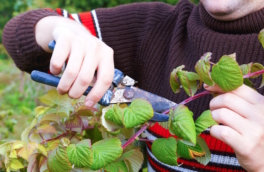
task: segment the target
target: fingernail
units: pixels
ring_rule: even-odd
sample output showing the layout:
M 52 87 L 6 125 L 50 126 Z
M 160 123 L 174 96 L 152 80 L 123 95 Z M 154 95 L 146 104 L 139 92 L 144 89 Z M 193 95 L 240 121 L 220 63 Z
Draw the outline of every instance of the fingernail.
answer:
M 208 88 L 210 87 L 206 84 L 204 84 L 204 88 Z
M 94 103 L 92 100 L 88 100 L 85 102 L 85 106 L 90 107 L 91 107 L 95 104 Z

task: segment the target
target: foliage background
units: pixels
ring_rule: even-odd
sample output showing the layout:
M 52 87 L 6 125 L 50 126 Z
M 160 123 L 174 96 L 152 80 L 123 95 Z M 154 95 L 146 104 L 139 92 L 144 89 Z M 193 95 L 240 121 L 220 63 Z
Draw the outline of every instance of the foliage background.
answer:
M 47 89 L 45 86 L 35 83 L 31 80 L 29 75 L 19 71 L 7 53 L 2 44 L 2 37 L 0 37 L 0 140 L 4 138 L 15 139 L 19 139 L 22 131 L 29 123 L 33 119 L 34 109 L 39 103 L 37 98 L 44 94 Z M 11 18 L 29 10 L 40 8 L 63 8 L 67 10 L 71 13 L 74 13 L 83 11 L 87 11 L 101 7 L 113 7 L 122 4 L 137 2 L 153 2 L 158 0 L 143 0 L 145 1 L 137 0 L 0 0 L 0 34 L 2 35 L 4 26 Z M 161 0 L 158 2 L 164 2 L 173 5 L 177 4 L 179 0 Z M 198 4 L 199 0 L 191 0 L 193 3 Z

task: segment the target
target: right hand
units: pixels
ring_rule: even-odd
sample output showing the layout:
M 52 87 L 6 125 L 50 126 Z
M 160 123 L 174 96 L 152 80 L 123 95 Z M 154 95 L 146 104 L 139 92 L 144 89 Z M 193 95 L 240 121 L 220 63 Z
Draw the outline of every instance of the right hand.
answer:
M 50 51 L 48 48 L 48 42 L 54 39 L 57 42 L 51 58 L 50 65 L 50 72 L 55 75 L 60 74 L 62 68 L 65 62 L 68 58 L 68 63 L 59 83 L 57 89 L 60 94 L 64 94 L 68 93 L 69 97 L 74 98 L 80 98 L 93 80 L 95 71 L 97 69 L 97 76 L 93 88 L 86 97 L 85 105 L 90 107 L 99 101 L 111 85 L 114 75 L 113 50 L 99 39 L 95 37 L 82 25 L 72 20 L 60 17 L 50 16 L 52 17 L 45 17 L 38 22 L 36 26 L 36 39 L 38 44 L 46 51 Z M 44 36 L 43 32 L 48 33 Z M 50 25 L 49 29 L 45 29 Z

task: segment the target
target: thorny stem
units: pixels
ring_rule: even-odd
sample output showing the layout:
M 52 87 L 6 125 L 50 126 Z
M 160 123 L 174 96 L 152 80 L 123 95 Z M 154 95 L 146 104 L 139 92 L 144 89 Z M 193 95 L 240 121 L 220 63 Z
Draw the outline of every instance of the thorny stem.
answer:
M 144 132 L 147 128 L 151 123 L 152 122 L 148 122 L 148 124 L 146 124 L 134 135 L 121 147 L 124 149 L 130 144 L 142 133 L 143 133 L 143 130 Z

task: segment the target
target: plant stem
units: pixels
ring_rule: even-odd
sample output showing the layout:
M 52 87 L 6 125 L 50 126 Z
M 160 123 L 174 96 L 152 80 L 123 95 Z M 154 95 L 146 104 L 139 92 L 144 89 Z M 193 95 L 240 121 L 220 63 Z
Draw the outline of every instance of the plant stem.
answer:
M 122 147 L 124 149 L 136 139 L 141 133 L 147 129 L 147 128 L 151 123 L 150 121 L 149 123 L 144 125 L 140 130 L 127 141 Z
M 210 94 L 212 93 L 208 91 L 204 91 L 200 93 L 193 96 L 194 97 L 189 97 L 189 98 L 185 100 L 178 104 L 185 105 L 187 103 L 188 103 L 198 98 L 202 97 L 206 95 Z M 163 114 L 168 114 L 170 111 L 170 109 L 167 110 L 162 113 Z M 172 109 L 175 109 L 178 105 L 174 106 L 173 105 Z
M 141 138 L 137 139 L 140 141 L 147 142 L 153 142 L 155 140 L 150 140 Z
M 60 135 L 59 135 L 56 137 L 51 139 L 45 140 L 42 142 L 41 143 L 41 144 L 51 141 L 56 140 L 62 137 L 66 136 L 71 132 L 67 132 L 65 133 L 64 133 Z
M 264 73 L 264 70 L 260 70 L 260 71 L 255 72 L 244 75 L 243 78 L 248 78 L 254 76 L 259 75 Z

